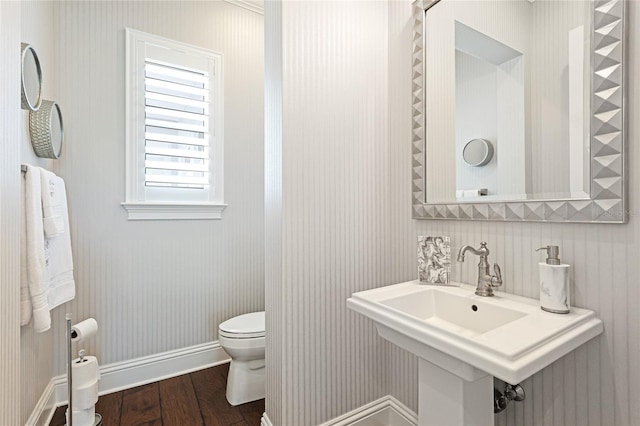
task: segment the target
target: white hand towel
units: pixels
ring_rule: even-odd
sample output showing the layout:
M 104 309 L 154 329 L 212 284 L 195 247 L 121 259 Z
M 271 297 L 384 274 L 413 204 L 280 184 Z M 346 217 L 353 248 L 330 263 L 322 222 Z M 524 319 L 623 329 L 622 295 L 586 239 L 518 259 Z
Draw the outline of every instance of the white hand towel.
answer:
M 25 194 L 26 190 L 25 185 L 25 179 L 22 179 L 21 196 L 21 205 L 23 214 L 21 214 L 20 243 L 21 275 L 20 273 L 20 285 L 21 323 L 20 321 L 21 326 L 27 325 L 31 319 L 32 314 L 31 299 L 29 291 L 29 286 L 27 262 L 27 245 L 25 203 Z
M 68 301 L 72 300 L 75 296 L 75 284 L 73 276 L 73 265 L 67 204 L 66 191 L 64 181 L 53 173 L 47 172 L 49 175 L 48 180 L 55 186 L 55 190 L 52 195 L 51 201 L 55 211 L 59 213 L 62 224 L 60 228 L 63 231 L 58 236 L 51 238 L 45 238 L 45 252 L 46 278 L 49 284 L 48 299 L 49 309 L 52 309 Z
M 64 185 L 62 180 L 54 174 L 44 169 L 41 169 L 41 184 L 42 196 L 43 222 L 45 237 L 50 238 L 60 235 L 64 232 L 65 228 L 63 210 L 67 208 L 62 203 L 60 184 Z
M 50 172 L 44 180 L 41 176 L 45 171 L 37 167 L 27 166 L 24 187 L 24 212 L 22 236 L 25 242 L 21 251 L 21 325 L 27 325 L 32 317 L 35 332 L 43 332 L 49 329 L 51 325 L 50 310 L 75 297 L 75 289 L 67 207 L 66 190 L 63 180 Z M 54 213 L 60 216 L 60 226 L 56 226 L 55 232 L 61 231 L 54 237 L 46 237 L 43 218 L 43 181 L 46 188 L 53 186 L 55 190 L 49 192 L 48 206 L 52 206 Z
M 51 322 L 48 300 L 48 285 L 45 274 L 44 231 L 43 231 L 40 169 L 33 166 L 27 166 L 25 177 L 25 205 L 26 258 L 22 260 L 26 265 L 29 295 L 31 299 L 31 306 L 34 328 L 36 332 L 44 332 L 50 328 Z M 24 314 L 21 319 L 23 320 L 28 316 Z

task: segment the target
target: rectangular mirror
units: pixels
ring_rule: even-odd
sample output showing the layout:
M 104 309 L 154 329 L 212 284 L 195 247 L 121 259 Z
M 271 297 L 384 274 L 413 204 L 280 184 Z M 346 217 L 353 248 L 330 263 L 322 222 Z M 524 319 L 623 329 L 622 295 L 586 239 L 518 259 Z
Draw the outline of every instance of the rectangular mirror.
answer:
M 413 74 L 413 217 L 421 219 L 444 219 L 624 223 L 627 218 L 625 202 L 624 73 L 624 1 L 508 0 L 497 1 L 459 0 L 414 1 Z

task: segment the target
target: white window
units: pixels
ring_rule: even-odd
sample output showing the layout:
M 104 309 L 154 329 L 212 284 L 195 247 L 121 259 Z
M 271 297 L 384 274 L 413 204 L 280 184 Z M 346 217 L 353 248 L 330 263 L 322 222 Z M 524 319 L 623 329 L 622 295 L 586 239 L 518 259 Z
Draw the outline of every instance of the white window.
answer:
M 223 195 L 223 112 L 222 55 L 207 50 L 131 29 L 126 30 L 126 201 L 122 204 L 127 209 L 130 220 L 158 219 L 219 219 L 225 206 Z

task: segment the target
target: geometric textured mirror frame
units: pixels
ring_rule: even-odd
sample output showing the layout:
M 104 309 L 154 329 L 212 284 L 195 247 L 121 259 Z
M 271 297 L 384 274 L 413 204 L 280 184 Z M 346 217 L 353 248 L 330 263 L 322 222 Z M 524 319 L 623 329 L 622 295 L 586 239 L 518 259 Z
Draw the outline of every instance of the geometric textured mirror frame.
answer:
M 413 4 L 412 105 L 412 189 L 413 219 L 424 219 L 559 222 L 601 223 L 626 223 L 628 218 L 626 195 L 625 132 L 625 65 L 625 0 L 592 0 L 592 11 L 591 86 L 590 199 L 574 200 L 566 199 L 504 202 L 464 203 L 427 203 L 425 172 L 425 131 L 429 118 L 425 116 L 424 59 L 424 23 L 426 10 L 439 0 L 416 0 Z

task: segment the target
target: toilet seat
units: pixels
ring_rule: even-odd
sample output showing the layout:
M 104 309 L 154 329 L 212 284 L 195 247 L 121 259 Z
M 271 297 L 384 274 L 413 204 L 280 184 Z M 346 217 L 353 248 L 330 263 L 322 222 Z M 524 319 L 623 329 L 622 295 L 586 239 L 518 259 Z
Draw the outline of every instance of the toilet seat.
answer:
M 238 316 L 225 321 L 219 325 L 219 335 L 229 339 L 242 339 L 259 338 L 265 336 L 265 311 L 260 312 L 254 312 Z

